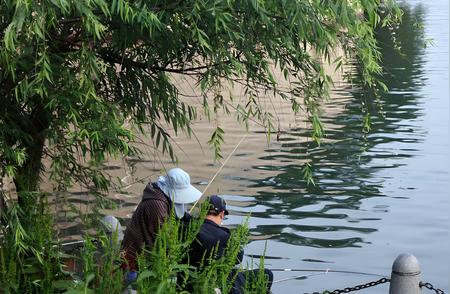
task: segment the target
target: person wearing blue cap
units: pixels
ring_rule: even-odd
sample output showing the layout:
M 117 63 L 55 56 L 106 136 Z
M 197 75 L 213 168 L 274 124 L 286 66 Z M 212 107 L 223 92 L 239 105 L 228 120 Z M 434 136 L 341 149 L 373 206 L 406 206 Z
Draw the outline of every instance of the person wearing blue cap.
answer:
M 227 209 L 225 200 L 216 195 L 214 195 L 209 197 L 210 208 L 202 225 L 196 237 L 196 239 L 192 244 L 189 253 L 189 263 L 197 268 L 201 265 L 208 261 L 208 256 L 217 259 L 222 257 L 226 248 L 231 235 L 230 229 L 221 226 L 225 217 L 229 213 Z M 245 285 L 248 279 L 256 278 L 259 270 L 253 270 L 246 273 L 241 272 L 237 275 L 232 288 L 231 294 L 239 294 L 244 293 Z M 268 278 L 268 282 L 267 293 L 270 293 L 271 285 L 273 281 L 273 274 L 270 270 L 266 269 L 264 271 Z M 241 250 L 237 257 L 236 264 L 238 264 L 242 262 L 244 252 Z
M 216 256 L 218 259 L 222 256 L 231 234 L 228 228 L 222 227 L 221 225 L 225 217 L 229 213 L 226 207 L 225 201 L 217 195 L 214 195 L 209 197 L 210 208 L 202 225 L 197 235 L 196 241 L 193 242 L 189 257 L 189 262 L 195 266 L 199 266 L 204 256 L 209 257 L 214 249 L 215 250 L 218 243 L 219 243 Z M 243 253 L 242 251 L 239 255 L 239 263 L 242 261 Z

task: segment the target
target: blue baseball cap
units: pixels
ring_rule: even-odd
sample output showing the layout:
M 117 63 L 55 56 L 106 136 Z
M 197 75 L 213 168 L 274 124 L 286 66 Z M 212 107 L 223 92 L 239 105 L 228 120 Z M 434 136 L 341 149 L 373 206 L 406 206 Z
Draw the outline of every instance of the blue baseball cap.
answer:
M 228 215 L 229 213 L 227 209 L 226 208 L 226 204 L 225 200 L 220 197 L 216 195 L 213 195 L 209 197 L 209 202 L 211 206 L 211 210 L 213 210 L 219 213 L 223 211 L 224 211 L 225 215 Z

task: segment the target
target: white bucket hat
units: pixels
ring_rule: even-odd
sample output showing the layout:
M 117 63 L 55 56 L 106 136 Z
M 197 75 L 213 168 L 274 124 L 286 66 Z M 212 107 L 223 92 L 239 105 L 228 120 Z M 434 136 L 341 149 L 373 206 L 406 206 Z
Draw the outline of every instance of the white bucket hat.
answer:
M 176 204 L 184 204 L 191 203 L 196 201 L 200 198 L 202 194 L 199 190 L 192 186 L 190 182 L 190 175 L 180 168 L 173 168 L 167 172 L 167 175 L 159 177 L 157 183 L 160 189 Z
M 117 233 L 117 240 L 115 240 L 119 246 L 124 237 L 122 227 L 119 222 L 118 219 L 111 215 L 107 215 L 103 217 L 101 221 L 105 227 L 106 231 L 110 236 L 111 238 L 115 236 Z M 113 240 L 111 239 L 111 241 L 115 241 Z

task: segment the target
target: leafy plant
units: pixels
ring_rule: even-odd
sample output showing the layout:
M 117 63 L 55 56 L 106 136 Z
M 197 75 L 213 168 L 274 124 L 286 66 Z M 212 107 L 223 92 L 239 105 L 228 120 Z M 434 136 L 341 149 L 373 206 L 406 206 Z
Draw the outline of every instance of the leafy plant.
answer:
M 53 293 L 53 282 L 59 279 L 62 274 L 59 250 L 54 242 L 55 238 L 55 233 L 53 229 L 53 219 L 48 210 L 48 205 L 46 201 L 46 196 L 42 194 L 38 196 L 41 200 L 38 206 L 34 209 L 25 217 L 24 212 L 19 205 L 12 205 L 6 213 L 8 222 L 7 226 L 2 228 L 3 237 L 0 241 L 0 287 L 6 293 L 27 293 L 31 292 L 48 293 Z

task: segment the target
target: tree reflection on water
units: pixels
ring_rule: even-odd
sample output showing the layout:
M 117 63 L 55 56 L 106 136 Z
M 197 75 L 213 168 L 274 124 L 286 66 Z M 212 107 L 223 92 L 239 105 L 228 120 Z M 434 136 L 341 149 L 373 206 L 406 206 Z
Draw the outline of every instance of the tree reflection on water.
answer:
M 286 224 L 263 224 L 251 230 L 253 234 L 273 235 L 274 239 L 291 244 L 315 247 L 332 247 L 336 248 L 361 246 L 363 239 L 351 235 L 374 232 L 378 229 L 367 227 L 355 227 L 354 223 L 362 223 L 368 227 L 375 218 L 365 218 L 355 211 L 360 210 L 362 201 L 367 198 L 393 196 L 384 194 L 381 189 L 386 178 L 381 176 L 386 169 L 399 167 L 405 164 L 401 160 L 413 156 L 418 152 L 416 143 L 420 143 L 423 139 L 425 131 L 414 122 L 423 114 L 420 90 L 426 78 L 423 71 L 424 59 L 424 38 L 421 26 L 424 21 L 424 8 L 420 5 L 412 7 L 403 3 L 403 22 L 399 27 L 394 29 L 394 37 L 401 47 L 401 52 L 394 49 L 394 44 L 388 29 L 379 30 L 377 34 L 383 56 L 382 61 L 385 74 L 384 81 L 390 91 L 382 96 L 379 102 L 372 104 L 372 128 L 368 136 L 363 133 L 361 111 L 362 103 L 368 102 L 368 95 L 360 90 L 349 90 L 350 86 L 335 91 L 342 97 L 330 100 L 329 105 L 343 104 L 345 110 L 336 115 L 325 115 L 323 121 L 332 128 L 326 131 L 326 140 L 334 143 L 324 143 L 318 147 L 307 141 L 309 134 L 307 129 L 299 128 L 290 129 L 281 140 L 281 148 L 268 150 L 260 159 L 277 162 L 287 162 L 285 166 L 253 166 L 253 169 L 273 170 L 276 176 L 254 181 L 253 186 L 260 191 L 256 197 L 259 203 L 268 208 L 264 211 L 251 213 L 253 217 L 270 218 L 283 218 Z M 301 174 L 302 164 L 309 159 L 313 165 L 316 186 L 307 185 Z M 303 237 L 302 232 L 337 232 L 347 231 L 346 238 L 334 234 L 332 239 Z M 312 225 L 299 225 L 297 221 L 306 219 L 319 222 Z M 334 225 L 332 219 L 347 220 L 348 226 Z M 270 186 L 272 191 L 266 192 L 264 188 Z M 380 115 L 379 106 L 381 106 L 384 117 Z M 307 207 L 315 209 L 302 209 Z

